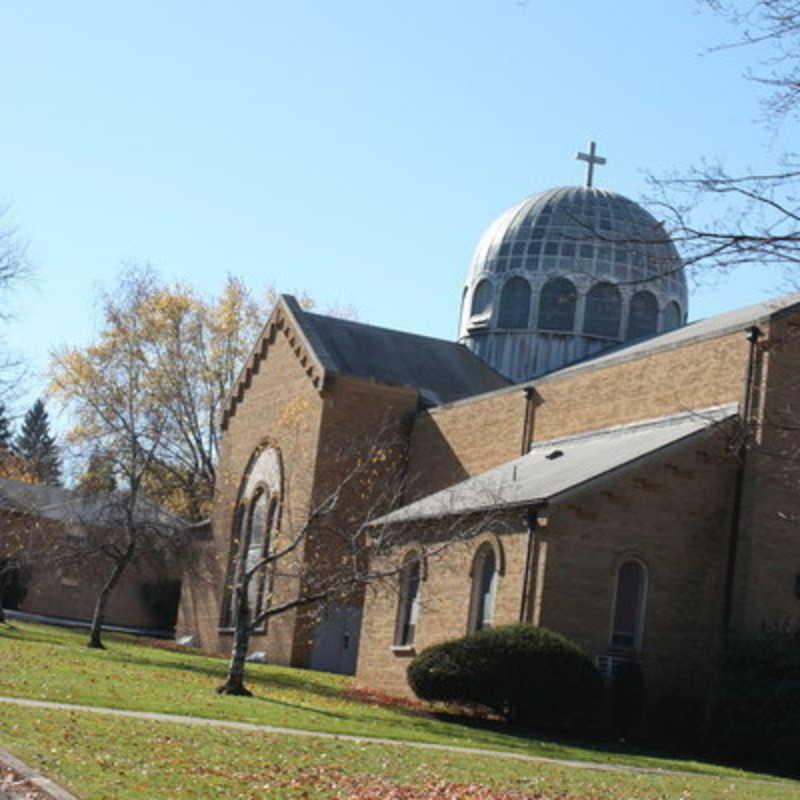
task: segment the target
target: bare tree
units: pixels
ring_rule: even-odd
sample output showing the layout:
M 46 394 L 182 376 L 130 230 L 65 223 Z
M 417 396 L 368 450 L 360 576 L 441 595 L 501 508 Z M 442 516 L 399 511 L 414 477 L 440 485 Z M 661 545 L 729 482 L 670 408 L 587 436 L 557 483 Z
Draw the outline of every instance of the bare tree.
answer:
M 77 423 L 70 440 L 89 460 L 97 452 L 104 453 L 104 464 L 116 480 L 117 490 L 112 493 L 85 493 L 85 505 L 80 511 L 84 534 L 75 547 L 75 555 L 107 566 L 108 572 L 97 598 L 89 646 L 101 647 L 101 633 L 108 598 L 125 570 L 138 560 L 165 556 L 181 544 L 176 517 L 155 506 L 161 488 L 166 494 L 171 487 L 154 485 L 155 476 L 160 475 L 159 458 L 172 421 L 170 410 L 153 399 L 153 387 L 142 352 L 147 335 L 147 318 L 138 313 L 150 290 L 150 284 L 133 276 L 120 287 L 120 294 L 107 310 L 116 323 L 100 345 L 82 351 L 66 349 L 54 355 L 51 373 L 51 391 L 74 415 Z
M 269 619 L 300 607 L 321 614 L 332 605 L 360 600 L 366 587 L 382 584 L 397 588 L 400 576 L 409 569 L 409 560 L 400 560 L 410 536 L 418 536 L 418 530 L 402 523 L 384 524 L 381 519 L 391 509 L 403 503 L 408 495 L 405 464 L 406 443 L 402 435 L 392 434 L 392 426 L 387 426 L 360 443 L 343 443 L 308 512 L 296 523 L 276 527 L 274 515 L 266 512 L 259 521 L 255 508 L 240 510 L 235 535 L 236 556 L 230 573 L 228 614 L 233 626 L 233 640 L 227 678 L 217 691 L 224 694 L 251 695 L 245 686 L 245 666 L 251 635 Z M 499 519 L 495 509 L 467 516 L 440 514 L 425 525 L 425 550 L 416 554 L 413 559 L 432 558 L 457 543 L 476 537 Z M 252 524 L 264 524 L 267 532 L 260 557 L 250 559 Z M 278 584 L 293 586 L 290 594 L 277 596 L 273 589 Z M 285 513 L 282 518 L 291 520 L 294 515 Z
M 11 307 L 7 296 L 31 275 L 30 263 L 27 256 L 27 246 L 20 236 L 16 227 L 9 222 L 10 211 L 8 206 L 0 204 L 0 323 L 6 323 L 12 318 Z M 5 393 L 17 382 L 20 366 L 19 360 L 8 352 L 0 335 L 0 395 Z
M 746 170 L 733 172 L 712 161 L 706 161 L 688 171 L 667 176 L 650 176 L 648 205 L 661 217 L 689 266 L 697 264 L 723 271 L 750 263 L 792 269 L 800 262 L 800 156 L 789 148 L 778 148 L 779 154 L 768 168 L 756 171 Z M 730 40 L 709 48 L 709 52 L 732 48 L 752 48 L 757 66 L 744 76 L 763 86 L 766 92 L 762 102 L 763 121 L 779 140 L 786 126 L 796 124 L 800 89 L 800 3 L 794 0 L 698 0 L 705 6 L 731 23 L 735 32 Z

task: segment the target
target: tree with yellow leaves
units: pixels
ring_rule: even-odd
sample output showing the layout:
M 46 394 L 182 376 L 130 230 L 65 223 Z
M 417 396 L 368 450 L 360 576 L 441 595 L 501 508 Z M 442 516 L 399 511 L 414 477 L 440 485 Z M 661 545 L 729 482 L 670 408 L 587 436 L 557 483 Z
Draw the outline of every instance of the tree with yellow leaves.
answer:
M 269 310 L 269 299 L 258 302 L 240 280 L 229 277 L 219 298 L 207 301 L 186 285 L 164 285 L 149 266 L 126 268 L 116 287 L 100 297 L 105 321 L 97 342 L 83 348 L 65 347 L 51 355 L 51 393 L 73 412 L 75 422 L 67 441 L 87 456 L 95 453 L 94 466 L 102 465 L 106 484 L 113 474 L 120 480 L 128 465 L 118 462 L 120 437 L 129 444 L 134 433 L 130 428 L 135 404 L 137 450 L 148 453 L 147 466 L 141 473 L 141 492 L 192 521 L 208 515 L 214 491 L 219 443 L 216 417 Z M 81 479 L 91 483 L 91 463 Z

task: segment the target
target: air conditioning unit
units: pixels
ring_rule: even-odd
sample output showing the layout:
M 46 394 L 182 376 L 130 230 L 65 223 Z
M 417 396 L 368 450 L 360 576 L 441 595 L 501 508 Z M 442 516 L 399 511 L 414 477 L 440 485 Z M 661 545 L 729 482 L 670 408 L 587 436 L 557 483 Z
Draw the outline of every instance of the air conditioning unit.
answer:
M 596 656 L 595 664 L 603 678 L 608 682 L 613 681 L 621 664 L 628 663 L 636 660 L 634 658 L 623 656 L 607 654 Z

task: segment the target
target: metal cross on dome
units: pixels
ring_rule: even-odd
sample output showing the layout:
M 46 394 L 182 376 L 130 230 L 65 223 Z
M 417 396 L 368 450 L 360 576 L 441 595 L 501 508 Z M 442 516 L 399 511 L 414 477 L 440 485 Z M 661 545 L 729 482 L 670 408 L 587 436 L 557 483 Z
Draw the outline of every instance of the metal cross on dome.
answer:
M 602 157 L 596 155 L 596 142 L 590 141 L 589 153 L 578 152 L 575 157 L 578 160 L 582 160 L 587 162 L 587 171 L 586 186 L 591 187 L 593 183 L 594 164 L 601 165 L 606 164 L 606 158 Z

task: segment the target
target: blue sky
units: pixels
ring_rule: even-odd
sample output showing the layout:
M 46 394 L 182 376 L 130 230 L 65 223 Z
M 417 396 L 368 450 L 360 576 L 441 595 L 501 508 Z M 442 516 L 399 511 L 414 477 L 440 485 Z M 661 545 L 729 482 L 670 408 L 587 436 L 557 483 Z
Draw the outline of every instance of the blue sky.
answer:
M 17 403 L 21 412 L 41 390 L 48 350 L 64 343 L 87 343 L 95 329 L 96 287 L 111 285 L 122 262 L 150 261 L 167 277 L 185 281 L 214 294 L 230 271 L 256 289 L 272 284 L 282 291 L 306 290 L 324 306 L 352 303 L 365 321 L 445 338 L 455 337 L 460 289 L 471 252 L 484 228 L 506 208 L 535 191 L 583 182 L 583 167 L 573 156 L 593 138 L 609 164 L 598 171 L 596 183 L 637 199 L 645 192 L 644 173 L 684 168 L 704 158 L 718 159 L 733 170 L 772 164 L 780 145 L 756 124 L 759 90 L 740 76 L 755 54 L 737 49 L 703 56 L 704 49 L 731 36 L 724 24 L 689 0 L 649 3 L 621 0 L 614 3 L 496 0 L 248 2 L 38 2 L 7 4 L 0 14 L 4 34 L 0 62 L 5 77 L 0 141 L 1 193 L 38 269 L 35 284 L 13 297 L 17 319 L 1 333 L 28 364 L 31 374 Z M 763 299 L 781 292 L 781 277 L 755 268 L 714 280 L 704 279 L 689 301 L 692 319 Z

